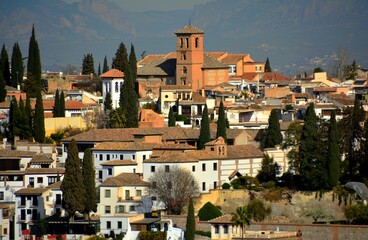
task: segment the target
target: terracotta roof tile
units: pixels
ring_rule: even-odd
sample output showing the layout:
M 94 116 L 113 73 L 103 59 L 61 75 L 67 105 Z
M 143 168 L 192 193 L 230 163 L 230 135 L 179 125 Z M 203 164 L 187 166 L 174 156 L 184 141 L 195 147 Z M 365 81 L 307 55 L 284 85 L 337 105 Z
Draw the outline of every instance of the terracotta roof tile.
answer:
M 225 215 L 218 217 L 208 221 L 208 222 L 213 223 L 221 224 L 222 223 L 229 223 L 227 224 L 231 223 L 232 215 L 228 214 L 225 214 Z
M 253 145 L 229 145 L 228 148 L 228 158 L 239 158 L 237 159 L 244 158 L 256 158 L 263 157 L 263 152 L 259 149 L 257 148 Z
M 243 79 L 248 80 L 255 80 L 255 78 L 259 75 L 256 73 L 244 73 L 242 76 Z
M 176 56 L 175 58 L 171 58 L 159 57 L 161 58 L 156 58 L 146 65 L 141 67 L 137 69 L 137 75 L 142 75 L 149 76 L 153 75 L 164 76 L 173 76 L 175 75 L 176 67 Z
M 335 87 L 317 87 L 313 89 L 313 92 L 336 92 L 337 90 L 337 88 Z
M 212 57 L 212 58 L 219 59 L 217 60 L 221 59 L 227 55 L 227 52 L 206 52 L 204 53 Z
M 19 190 L 14 193 L 16 195 L 37 195 L 35 196 L 43 194 L 45 192 L 51 190 L 48 188 L 23 188 Z
M 57 182 L 49 185 L 45 188 L 56 189 L 60 189 L 62 182 L 63 181 L 59 181 Z
M 165 54 L 149 54 L 139 61 L 138 62 L 137 64 L 140 65 L 144 65 L 142 66 L 150 64 L 151 62 L 158 58 L 164 58 L 165 56 Z
M 101 142 L 103 143 L 98 143 L 92 150 L 108 151 L 113 150 L 135 151 L 150 150 L 154 149 L 153 148 L 156 144 L 151 143 L 147 143 L 127 142 Z
M 221 62 L 228 64 L 235 64 L 239 61 L 246 57 L 249 54 L 227 54 L 226 56 L 221 59 Z
M 274 72 L 265 72 L 262 78 L 262 80 L 289 80 L 291 79 L 281 74 Z
M 0 156 L 3 157 L 26 157 L 30 158 L 36 155 L 37 154 L 36 152 L 26 151 L 7 150 L 0 149 Z
M 149 183 L 145 181 L 141 180 L 140 176 L 138 174 L 134 173 L 122 173 L 115 177 L 112 177 L 108 178 L 99 186 L 104 187 L 113 187 L 132 186 L 149 186 Z
M 30 163 L 33 164 L 40 164 L 49 163 L 53 163 L 54 161 L 51 157 L 50 155 L 40 154 L 35 155 L 31 160 Z
M 183 85 L 165 85 L 160 87 L 162 88 L 160 89 L 165 90 L 181 90 L 190 91 L 193 89 L 189 86 Z
M 112 161 L 107 161 L 100 164 L 102 166 L 122 166 L 133 165 L 137 165 L 137 162 L 132 160 L 114 160 Z
M 228 65 L 223 63 L 212 57 L 206 54 L 204 54 L 204 61 L 203 68 L 206 69 L 228 69 L 229 67 Z
M 192 25 L 187 25 L 182 28 L 176 31 L 175 34 L 204 34 L 203 30 L 200 29 Z
M 112 69 L 100 75 L 101 78 L 122 78 L 124 77 L 124 73 L 116 69 Z
M 25 170 L 25 174 L 59 174 L 64 174 L 65 172 L 65 168 L 28 168 Z

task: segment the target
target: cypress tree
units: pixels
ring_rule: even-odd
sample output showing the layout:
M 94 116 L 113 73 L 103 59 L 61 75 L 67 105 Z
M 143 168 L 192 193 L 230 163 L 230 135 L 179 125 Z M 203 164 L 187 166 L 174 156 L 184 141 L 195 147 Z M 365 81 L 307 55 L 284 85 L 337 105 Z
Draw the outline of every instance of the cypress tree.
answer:
M 54 109 L 53 116 L 56 117 L 60 117 L 60 101 L 59 90 L 57 89 L 55 94 L 54 101 Z
M 7 92 L 6 88 L 4 87 L 6 87 L 3 76 L 1 69 L 0 71 L 0 102 L 4 102 L 6 98 Z
M 38 44 L 35 37 L 35 33 L 34 26 L 32 28 L 32 33 L 29 44 L 28 62 L 27 65 L 27 80 L 24 84 L 24 89 L 27 94 L 30 98 L 35 98 L 41 91 L 41 65 L 40 54 Z
M 330 122 L 328 132 L 328 153 L 327 157 L 328 171 L 328 179 L 329 187 L 331 188 L 335 187 L 338 183 L 340 175 L 340 164 L 341 160 L 340 155 L 340 151 L 338 141 L 338 135 L 337 131 L 336 122 L 335 112 L 333 111 L 330 117 Z
M 33 117 L 30 101 L 30 99 L 27 95 L 26 100 L 25 109 L 25 113 L 27 117 L 28 121 L 28 128 L 30 132 L 29 135 L 30 135 L 28 140 L 30 141 L 32 140 L 33 122 Z
M 272 70 L 270 64 L 269 58 L 267 57 L 265 65 L 265 72 L 272 72 Z
M 19 125 L 20 133 L 19 135 L 21 139 L 30 140 L 32 137 L 32 132 L 29 125 L 29 119 L 27 114 L 25 110 L 25 106 L 24 102 L 22 98 L 20 98 L 19 105 Z
M 172 108 L 171 106 L 169 110 L 168 121 L 168 126 L 171 127 L 175 127 L 176 125 L 176 121 L 174 113 L 172 109 Z
M 112 61 L 112 68 L 124 72 L 126 76 L 127 75 L 125 71 L 128 66 L 128 57 L 127 50 L 124 43 L 122 42 L 121 42 L 115 54 L 115 56 Z
M 18 43 L 15 43 L 13 47 L 13 49 L 11 61 L 11 78 L 12 86 L 15 88 L 19 87 L 18 86 L 18 84 L 21 85 L 23 80 L 24 67 L 23 64 L 22 54 L 19 46 Z
M 83 212 L 85 209 L 85 198 L 86 194 L 85 189 L 83 185 L 83 177 L 81 167 L 81 162 L 78 156 L 78 148 L 75 140 L 72 139 L 68 147 L 68 153 L 65 164 L 65 172 L 63 180 L 60 188 L 61 188 L 63 195 L 62 206 L 69 215 L 69 219 L 74 219 L 75 212 Z
M 109 68 L 106 55 L 105 56 L 103 64 L 103 68 L 102 72 L 104 73 L 110 70 L 109 69 Z
M 223 102 L 221 101 L 219 109 L 219 113 L 218 117 L 217 128 L 216 138 L 220 137 L 220 136 L 224 138 L 225 141 L 227 141 L 226 132 L 226 119 L 225 112 L 223 104 Z
M 44 115 L 44 111 L 42 97 L 40 92 L 39 92 L 36 98 L 35 110 L 34 119 L 34 137 L 35 141 L 39 143 L 43 143 L 45 139 L 45 134 Z
M 9 115 L 9 127 L 10 135 L 13 140 L 15 136 L 19 136 L 21 130 L 19 126 L 20 126 L 20 121 L 19 123 L 20 117 L 19 107 L 16 99 L 14 98 L 11 102 L 10 106 Z
M 268 120 L 268 127 L 266 131 L 266 136 L 264 144 L 265 149 L 266 148 L 272 148 L 282 143 L 283 138 L 281 133 L 279 120 L 278 115 L 278 110 L 276 109 L 272 109 L 271 113 Z
M 194 240 L 195 238 L 195 223 L 194 208 L 193 201 L 191 197 L 188 208 L 188 212 L 186 224 L 185 239 L 188 240 Z
M 82 67 L 82 73 L 83 75 L 87 75 L 91 74 L 95 75 L 94 63 L 94 59 L 92 53 L 88 53 L 87 55 L 84 55 Z
M 11 86 L 11 76 L 10 72 L 9 57 L 7 51 L 5 47 L 5 45 L 4 43 L 1 52 L 0 64 L 2 75 L 3 73 L 3 78 L 7 86 Z
M 83 164 L 82 171 L 83 179 L 83 183 L 85 190 L 85 199 L 84 210 L 83 212 L 89 216 L 90 211 L 96 212 L 97 210 L 96 194 L 95 179 L 95 171 L 94 169 L 92 155 L 90 149 L 86 149 L 84 152 Z
M 302 184 L 304 189 L 309 190 L 317 190 L 326 189 L 327 178 L 326 173 L 328 172 L 326 168 L 325 160 L 321 154 L 322 150 L 321 148 L 322 144 L 320 140 L 317 119 L 314 109 L 314 105 L 312 102 L 308 107 L 304 119 L 304 123 L 302 131 L 299 149 L 300 167 L 300 176 Z
M 112 101 L 110 92 L 107 92 L 105 97 L 104 104 L 104 109 L 105 113 L 107 111 L 111 111 L 112 109 Z
M 137 62 L 134 46 L 135 45 L 131 44 L 131 50 L 129 56 L 129 64 L 131 68 L 131 72 L 132 80 L 135 84 L 137 76 Z
M 65 105 L 65 101 L 64 92 L 62 91 L 60 95 L 60 96 L 59 100 L 60 98 L 59 102 L 60 101 L 59 105 L 60 103 L 60 113 L 59 117 L 65 117 L 65 107 L 66 109 Z
M 211 141 L 210 128 L 210 123 L 208 115 L 208 109 L 206 104 L 202 113 L 202 117 L 201 124 L 200 132 L 198 145 L 198 149 L 204 149 L 206 143 L 210 141 Z

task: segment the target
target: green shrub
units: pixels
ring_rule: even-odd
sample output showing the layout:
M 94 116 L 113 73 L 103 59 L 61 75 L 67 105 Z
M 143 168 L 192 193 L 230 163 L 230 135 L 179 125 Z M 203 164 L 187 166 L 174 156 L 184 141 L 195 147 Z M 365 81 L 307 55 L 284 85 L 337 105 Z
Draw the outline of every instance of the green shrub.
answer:
M 176 121 L 184 121 L 185 122 L 188 118 L 184 115 L 176 115 Z
M 222 189 L 230 189 L 231 185 L 229 183 L 226 183 L 222 184 Z
M 200 231 L 199 230 L 195 231 L 196 236 L 197 235 L 204 236 L 211 238 L 211 232 L 209 231 Z
M 141 231 L 140 233 L 139 231 L 138 238 L 141 240 L 166 240 L 167 236 L 166 237 L 167 233 L 165 232 L 159 232 L 145 231 Z
M 214 205 L 210 202 L 208 202 L 199 210 L 198 215 L 198 216 L 201 221 L 207 221 L 213 219 L 217 217 L 222 216 L 222 212 Z
M 251 189 L 259 185 L 259 180 L 258 182 L 257 178 L 252 177 L 248 176 L 241 176 L 237 178 L 236 178 L 231 181 L 231 185 L 235 188 L 234 185 L 238 185 L 239 187 L 235 189 L 240 189 L 246 188 L 247 189 Z
M 252 216 L 252 219 L 258 222 L 259 222 L 263 221 L 266 217 L 267 216 L 271 214 L 271 209 L 270 207 L 266 207 L 262 201 L 258 199 L 255 199 L 250 201 L 247 207 Z
M 345 213 L 346 218 L 354 224 L 368 224 L 368 206 L 360 204 L 356 204 L 358 205 L 349 206 L 346 208 Z
M 264 186 L 266 189 L 274 188 L 276 186 L 276 182 L 274 181 L 269 181 L 265 183 Z

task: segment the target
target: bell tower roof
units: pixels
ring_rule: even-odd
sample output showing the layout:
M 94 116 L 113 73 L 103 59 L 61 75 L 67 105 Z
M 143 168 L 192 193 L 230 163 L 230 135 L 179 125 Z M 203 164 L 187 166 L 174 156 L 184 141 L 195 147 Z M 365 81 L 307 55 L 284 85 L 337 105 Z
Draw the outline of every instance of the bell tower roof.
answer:
M 175 32 L 176 35 L 187 34 L 204 34 L 204 31 L 192 25 L 188 25 L 184 26 L 184 27 L 180 29 Z

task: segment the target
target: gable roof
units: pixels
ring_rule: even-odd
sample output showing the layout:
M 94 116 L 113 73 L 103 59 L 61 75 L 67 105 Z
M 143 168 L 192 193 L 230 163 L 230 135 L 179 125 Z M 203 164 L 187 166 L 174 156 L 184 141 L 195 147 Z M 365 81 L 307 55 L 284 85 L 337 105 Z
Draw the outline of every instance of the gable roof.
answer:
M 64 174 L 65 172 L 65 168 L 28 168 L 25 170 L 25 174 L 57 174 Z
M 140 176 L 138 174 L 134 173 L 122 173 L 115 177 L 112 177 L 108 178 L 99 186 L 104 187 L 113 187 L 132 186 L 149 186 L 149 183 L 145 181 L 141 180 Z
M 228 69 L 229 67 L 228 65 L 223 63 L 212 57 L 207 54 L 204 54 L 204 60 L 203 69 Z
M 133 165 L 137 165 L 137 162 L 132 160 L 113 160 L 111 161 L 107 161 L 100 164 L 102 166 L 124 166 Z
M 116 69 L 112 69 L 100 75 L 101 78 L 123 78 L 125 76 L 124 73 Z
M 155 58 L 150 62 L 144 66 L 141 67 L 137 69 L 137 75 L 149 76 L 153 75 L 166 76 L 175 76 L 176 66 L 176 57 L 172 57 L 168 58 L 164 57 L 159 57 Z
M 23 188 L 19 190 L 14 193 L 16 195 L 33 195 L 38 196 L 36 195 L 41 195 L 45 192 L 51 190 L 48 188 Z
M 96 144 L 96 145 L 92 150 L 106 151 L 117 150 L 131 151 L 135 151 L 152 150 L 153 148 L 156 144 L 152 143 L 147 143 L 127 142 L 103 142 Z

